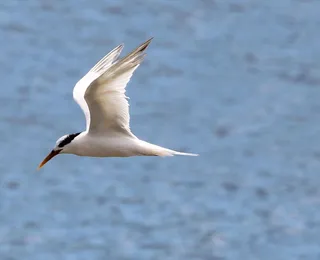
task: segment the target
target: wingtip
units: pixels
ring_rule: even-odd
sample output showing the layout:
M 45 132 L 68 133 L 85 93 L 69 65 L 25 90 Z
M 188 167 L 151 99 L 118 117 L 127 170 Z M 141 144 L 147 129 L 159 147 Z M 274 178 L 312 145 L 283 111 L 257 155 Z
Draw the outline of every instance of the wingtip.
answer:
M 122 43 L 118 45 L 115 49 L 115 52 L 116 50 L 119 54 L 119 56 L 121 52 L 124 48 L 124 43 Z
M 141 46 L 140 52 L 141 51 L 147 50 L 146 49 L 149 45 L 153 39 L 155 37 L 153 37 L 149 38 L 146 42 L 144 42 Z

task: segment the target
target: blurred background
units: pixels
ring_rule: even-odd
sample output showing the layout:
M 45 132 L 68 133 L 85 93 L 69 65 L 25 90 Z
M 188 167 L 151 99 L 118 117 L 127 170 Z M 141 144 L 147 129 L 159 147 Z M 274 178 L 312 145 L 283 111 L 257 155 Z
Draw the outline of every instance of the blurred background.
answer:
M 0 163 L 0 260 L 53 260 L 60 259 L 75 260 L 132 259 L 137 260 L 266 259 L 320 259 L 320 150 L 319 146 L 320 94 L 320 2 L 315 0 L 146 0 L 103 0 L 95 1 L 73 0 L 64 1 L 36 0 L 23 1 L 12 0 L 0 2 L 0 74 L 1 78 Z M 131 106 L 132 130 L 138 136 L 148 141 L 174 149 L 201 154 L 196 158 L 85 158 L 69 155 L 58 156 L 38 172 L 36 167 L 61 135 L 82 131 L 85 127 L 84 115 L 71 96 L 74 85 L 97 61 L 118 44 L 125 43 L 124 55 L 153 35 L 154 39 L 148 50 L 147 58 L 134 75 L 127 88 Z

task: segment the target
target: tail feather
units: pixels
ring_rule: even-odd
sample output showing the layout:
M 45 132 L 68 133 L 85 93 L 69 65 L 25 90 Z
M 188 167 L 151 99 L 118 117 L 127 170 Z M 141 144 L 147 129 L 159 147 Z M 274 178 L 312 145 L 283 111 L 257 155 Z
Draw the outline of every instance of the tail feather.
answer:
M 180 152 L 171 150 L 169 150 L 173 152 L 173 155 L 190 156 L 199 156 L 199 154 L 189 153 Z
M 198 154 L 180 152 L 169 149 L 156 145 L 143 141 L 139 140 L 140 144 L 141 152 L 140 150 L 141 155 L 150 156 L 158 156 L 163 157 L 179 155 L 182 156 L 198 156 Z

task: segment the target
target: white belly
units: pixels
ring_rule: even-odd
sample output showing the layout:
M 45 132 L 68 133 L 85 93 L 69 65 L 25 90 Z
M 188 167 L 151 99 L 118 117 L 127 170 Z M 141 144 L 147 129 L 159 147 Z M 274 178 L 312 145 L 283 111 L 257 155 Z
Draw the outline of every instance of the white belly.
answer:
M 78 139 L 76 143 L 74 144 L 75 148 L 72 153 L 80 156 L 99 157 L 126 157 L 139 155 L 139 145 L 138 140 L 131 137 L 102 137 L 86 135 Z

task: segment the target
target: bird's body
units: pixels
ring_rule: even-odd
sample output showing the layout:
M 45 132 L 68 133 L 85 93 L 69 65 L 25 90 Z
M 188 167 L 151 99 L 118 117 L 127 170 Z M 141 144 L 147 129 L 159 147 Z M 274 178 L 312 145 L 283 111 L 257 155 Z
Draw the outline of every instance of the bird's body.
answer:
M 92 135 L 92 134 L 86 132 L 82 132 L 60 153 L 71 153 L 79 156 L 100 157 L 119 157 L 142 156 L 162 156 L 185 155 L 193 155 L 191 154 L 182 153 L 168 149 L 143 141 L 134 136 L 123 135 L 107 136 Z
M 144 51 L 150 43 L 151 39 L 141 45 L 122 59 L 117 59 L 124 45 L 119 45 L 98 62 L 75 86 L 73 92 L 73 97 L 82 109 L 86 118 L 86 130 L 78 133 L 66 135 L 58 139 L 54 148 L 38 167 L 40 168 L 48 161 L 56 155 L 62 153 L 74 154 L 79 156 L 102 157 L 119 157 L 142 156 L 162 156 L 185 155 L 195 156 L 195 154 L 183 153 L 172 150 L 148 143 L 139 139 L 131 132 L 129 124 L 130 117 L 129 112 L 129 106 L 125 92 L 125 88 L 133 73 L 140 64 L 145 56 Z

